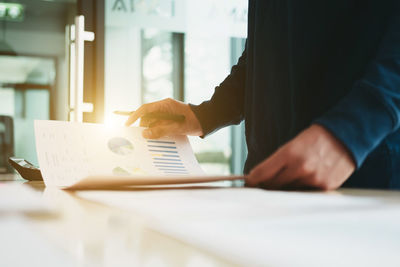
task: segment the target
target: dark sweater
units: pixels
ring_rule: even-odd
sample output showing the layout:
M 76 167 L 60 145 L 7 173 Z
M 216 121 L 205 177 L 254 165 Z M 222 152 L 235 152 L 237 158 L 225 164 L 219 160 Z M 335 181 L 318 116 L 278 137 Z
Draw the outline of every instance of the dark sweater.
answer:
M 248 151 L 245 173 L 269 156 L 280 146 L 294 137 L 302 130 L 314 123 L 322 125 L 334 134 L 347 148 L 357 164 L 357 170 L 343 186 L 373 188 L 400 188 L 400 0 L 249 0 L 248 35 L 245 51 L 226 79 L 216 88 L 212 99 L 197 106 L 191 105 L 203 128 L 204 132 L 208 134 L 224 126 L 238 123 L 244 119 L 246 124 L 246 136 Z

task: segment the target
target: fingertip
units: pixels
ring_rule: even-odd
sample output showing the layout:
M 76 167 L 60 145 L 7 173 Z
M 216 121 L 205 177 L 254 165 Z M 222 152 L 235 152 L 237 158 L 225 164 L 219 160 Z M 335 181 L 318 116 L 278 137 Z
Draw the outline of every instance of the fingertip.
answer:
M 142 136 L 146 139 L 151 139 L 152 137 L 152 130 L 150 129 L 145 129 L 144 131 L 143 129 Z
M 142 135 L 144 138 L 149 139 L 157 139 L 161 137 L 162 135 L 160 131 L 158 129 L 154 128 L 148 128 L 144 130 L 143 129 Z
M 245 177 L 245 184 L 248 186 L 255 186 L 256 183 L 254 178 L 255 178 L 254 174 L 254 170 L 251 170 Z
M 255 185 L 255 184 L 249 176 L 246 176 L 244 182 L 245 180 L 245 185 L 250 187 L 254 187 Z
M 247 177 L 248 180 L 254 180 L 255 178 L 261 174 L 259 170 L 259 167 L 257 166 L 251 170 Z
M 125 126 L 129 126 L 136 122 L 145 112 L 148 109 L 145 106 L 147 105 L 145 104 L 138 109 L 130 115 L 125 123 Z
M 135 120 L 133 116 L 135 115 L 130 115 L 126 122 L 125 121 L 125 126 L 130 126 L 131 124 L 135 122 Z
M 128 127 L 132 125 L 134 123 L 130 121 L 126 121 L 125 124 L 126 127 Z
M 246 184 L 253 187 L 257 185 L 258 183 L 259 185 L 259 181 L 258 181 L 254 179 L 248 179 Z

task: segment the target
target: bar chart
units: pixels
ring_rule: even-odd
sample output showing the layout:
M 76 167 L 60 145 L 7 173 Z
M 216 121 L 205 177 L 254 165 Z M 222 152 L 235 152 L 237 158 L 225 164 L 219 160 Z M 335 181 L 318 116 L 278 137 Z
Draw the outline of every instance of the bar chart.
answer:
M 175 141 L 151 140 L 147 140 L 147 144 L 148 150 L 151 154 L 153 162 L 154 167 L 155 167 L 165 175 L 187 175 L 189 174 L 180 157 Z

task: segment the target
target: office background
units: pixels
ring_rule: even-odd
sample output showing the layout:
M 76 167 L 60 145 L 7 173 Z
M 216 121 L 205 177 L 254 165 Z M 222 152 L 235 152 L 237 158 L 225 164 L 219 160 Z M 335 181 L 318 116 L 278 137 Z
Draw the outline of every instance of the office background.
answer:
M 16 1 L 0 1 L 1 38 L 0 43 L 0 115 L 10 115 L 14 120 L 15 155 L 37 164 L 34 142 L 33 119 L 73 120 L 71 88 L 74 83 L 74 73 L 71 69 L 71 25 L 75 24 L 75 17 L 82 14 L 85 18 L 85 30 L 95 32 L 94 42 L 85 42 L 83 101 L 92 104 L 92 111 L 83 113 L 83 121 L 109 124 L 113 126 L 122 125 L 123 119 L 112 114 L 113 110 L 129 110 L 137 108 L 143 103 L 154 101 L 169 97 L 197 104 L 210 97 L 215 87 L 224 79 L 243 51 L 247 26 L 247 0 L 241 0 L 97 0 L 20 0 Z M 203 140 L 199 138 L 190 138 L 197 157 L 206 172 L 218 174 L 241 173 L 246 154 L 243 125 L 225 128 Z

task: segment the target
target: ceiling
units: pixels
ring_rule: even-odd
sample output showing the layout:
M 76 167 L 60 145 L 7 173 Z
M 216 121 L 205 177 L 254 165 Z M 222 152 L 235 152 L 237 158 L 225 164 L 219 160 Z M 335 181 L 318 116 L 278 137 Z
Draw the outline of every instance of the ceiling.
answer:
M 69 5 L 70 6 L 76 4 L 76 0 L 53 0 L 49 1 L 41 0 L 18 0 L 14 1 L 14 2 L 22 4 L 25 6 L 25 16 L 47 16 L 56 17 L 64 14 Z
M 15 0 L 6 2 L 10 2 L 22 4 L 25 8 L 24 20 L 21 22 L 11 22 L 7 23 L 7 28 L 11 27 L 17 29 L 29 29 L 34 27 L 36 30 L 42 28 L 46 30 L 50 29 L 49 24 L 57 26 L 59 31 L 60 26 L 64 31 L 64 26 L 66 23 L 67 18 L 69 13 L 75 13 L 76 7 L 76 0 Z M 1 2 L 6 0 L 0 0 Z M 39 26 L 44 25 L 46 26 Z

